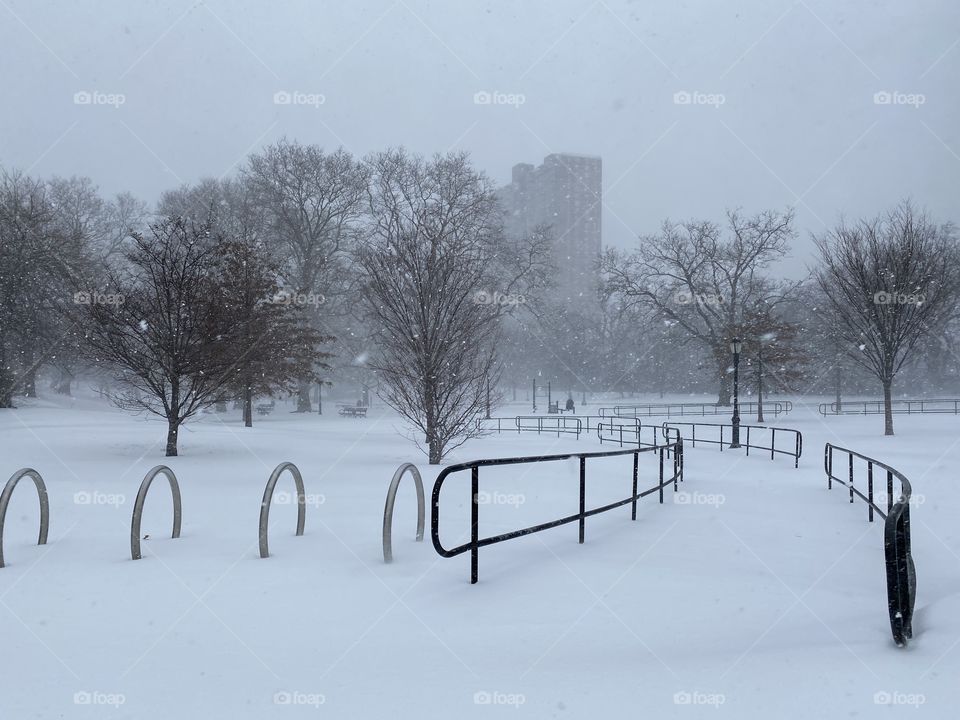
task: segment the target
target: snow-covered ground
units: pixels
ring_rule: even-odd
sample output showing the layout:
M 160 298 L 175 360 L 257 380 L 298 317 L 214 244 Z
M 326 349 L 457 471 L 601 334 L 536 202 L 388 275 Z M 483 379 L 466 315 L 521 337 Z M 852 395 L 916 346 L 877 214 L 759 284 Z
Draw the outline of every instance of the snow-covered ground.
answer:
M 653 496 L 642 501 L 634 524 L 627 507 L 587 520 L 585 545 L 578 545 L 575 524 L 480 550 L 480 584 L 469 585 L 469 555 L 443 560 L 429 542 L 415 543 L 415 495 L 408 478 L 401 487 L 394 527 L 394 564 L 382 563 L 380 533 L 385 491 L 396 466 L 415 460 L 429 492 L 437 473 L 405 438 L 399 418 L 378 410 L 366 419 L 294 415 L 283 408 L 244 430 L 236 413 L 210 415 L 186 427 L 178 458 L 162 458 L 163 427 L 82 398 L 72 403 L 46 399 L 0 415 L 0 482 L 23 465 L 42 472 L 51 496 L 50 544 L 36 547 L 37 499 L 28 481 L 18 487 L 9 510 L 4 545 L 7 567 L 0 570 L 0 718 L 241 718 L 680 717 L 743 718 L 956 717 L 960 698 L 960 491 L 960 416 L 898 416 L 896 437 L 883 438 L 880 416 L 819 418 L 815 399 L 794 400 L 794 411 L 775 423 L 804 431 L 804 451 L 798 471 L 787 457 L 745 456 L 707 446 L 687 450 L 684 491 L 660 506 Z M 911 478 L 917 500 L 912 517 L 918 593 L 914 641 L 904 650 L 892 645 L 886 611 L 881 522 L 869 524 L 864 504 L 849 505 L 844 489 L 827 490 L 821 463 L 824 441 L 847 446 L 890 463 Z M 576 461 L 481 470 L 481 488 L 493 501 L 480 509 L 482 535 L 568 515 L 578 509 Z M 150 466 L 168 463 L 180 478 L 184 509 L 182 538 L 170 540 L 171 506 L 166 483 L 156 482 L 146 503 L 144 560 L 129 560 L 129 517 L 138 485 Z M 296 538 L 290 477 L 282 478 L 271 514 L 270 559 L 257 556 L 257 523 L 263 487 L 273 466 L 287 459 L 300 466 L 308 495 L 306 534 Z M 507 434 L 471 441 L 448 460 L 601 449 L 596 439 Z M 442 535 L 447 547 L 465 541 L 469 529 L 468 474 L 453 475 L 442 495 Z M 598 504 L 629 494 L 629 458 L 588 461 L 588 504 Z M 648 455 L 640 475 L 652 485 L 657 465 Z M 527 413 L 519 401 L 499 414 Z

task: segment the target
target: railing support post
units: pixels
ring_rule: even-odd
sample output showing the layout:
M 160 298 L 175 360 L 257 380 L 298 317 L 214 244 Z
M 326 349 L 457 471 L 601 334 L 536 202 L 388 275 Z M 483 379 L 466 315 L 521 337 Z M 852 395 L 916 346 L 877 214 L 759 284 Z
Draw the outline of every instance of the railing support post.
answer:
M 663 452 L 662 450 L 658 452 L 659 460 L 659 501 L 662 505 L 664 501 L 663 492 L 663 476 L 664 472 L 663 463 Z
M 635 522 L 637 511 L 637 502 L 638 480 L 638 464 L 639 452 L 633 454 L 632 492 L 633 497 L 631 519 Z
M 869 461 L 868 466 L 868 518 L 869 522 L 873 522 L 874 518 L 874 505 L 873 507 L 874 500 L 873 477 L 873 463 Z
M 888 470 L 887 473 L 887 511 L 888 515 L 891 511 L 893 506 L 893 473 Z
M 580 515 L 579 522 L 579 543 L 583 545 L 585 534 L 585 519 L 584 515 L 585 511 L 585 466 L 586 458 L 582 456 L 579 459 L 579 511 Z
M 471 469 L 471 492 L 472 496 L 471 511 L 471 584 L 476 584 L 478 581 L 478 553 L 479 523 L 479 481 L 478 477 L 479 469 L 475 464 Z
M 852 505 L 854 502 L 854 459 L 852 454 L 848 456 L 849 458 L 848 466 L 849 492 L 849 501 Z

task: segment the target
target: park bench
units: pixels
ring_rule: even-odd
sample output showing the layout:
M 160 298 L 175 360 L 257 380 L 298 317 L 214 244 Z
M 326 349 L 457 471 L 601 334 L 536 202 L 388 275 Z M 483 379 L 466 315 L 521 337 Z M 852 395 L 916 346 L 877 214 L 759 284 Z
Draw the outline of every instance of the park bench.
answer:
M 347 417 L 366 417 L 368 408 L 365 406 L 356 405 L 338 404 L 338 414 Z
M 259 416 L 260 415 L 268 415 L 275 409 L 275 403 L 272 399 L 269 403 L 261 403 L 257 404 L 255 408 Z

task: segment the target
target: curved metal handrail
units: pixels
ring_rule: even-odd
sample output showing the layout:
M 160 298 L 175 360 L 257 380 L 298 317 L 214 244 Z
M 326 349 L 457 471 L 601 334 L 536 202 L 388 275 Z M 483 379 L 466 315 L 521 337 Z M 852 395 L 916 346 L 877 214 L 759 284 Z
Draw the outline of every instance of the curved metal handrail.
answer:
M 298 518 L 296 536 L 302 536 L 304 532 L 305 520 L 305 507 L 306 501 L 303 481 L 299 469 L 291 462 L 282 462 L 274 470 L 269 478 L 264 491 L 261 507 L 259 525 L 259 549 L 261 558 L 269 558 L 268 541 L 268 530 L 269 512 L 275 488 L 280 476 L 285 470 L 289 470 L 294 480 L 297 493 Z
M 741 447 L 745 448 L 748 457 L 751 449 L 762 450 L 770 453 L 770 458 L 774 460 L 775 454 L 782 454 L 794 458 L 796 469 L 802 455 L 803 445 L 802 433 L 798 430 L 791 428 L 762 425 L 755 425 L 739 424 L 741 432 L 740 441 Z M 733 426 L 729 423 L 708 423 L 664 421 L 663 426 L 673 427 L 678 426 L 691 427 L 691 436 L 683 439 L 691 441 L 692 447 L 696 447 L 696 442 L 719 445 L 722 451 L 728 445 L 732 437 L 732 430 Z M 758 445 L 751 442 L 751 430 L 770 431 L 771 435 L 771 446 Z M 776 447 L 776 434 L 781 433 L 792 433 L 794 438 L 794 446 L 791 451 Z M 697 427 L 719 428 L 719 439 L 697 437 L 696 431 Z M 724 438 L 724 428 L 731 428 L 731 438 Z
M 391 481 L 386 498 L 383 520 L 382 537 L 384 562 L 389 563 L 393 562 L 392 545 L 392 522 L 396 496 L 402 477 L 408 472 L 413 476 L 416 488 L 418 507 L 418 515 L 416 541 L 419 542 L 423 540 L 425 525 L 425 494 L 421 476 L 416 466 L 412 463 L 405 463 L 396 470 Z
M 542 416 L 538 415 L 530 416 L 516 416 L 515 423 L 517 432 L 526 431 L 535 431 L 539 434 L 546 432 L 556 432 L 559 438 L 561 433 L 568 434 L 573 434 L 578 438 L 583 431 L 581 419 L 575 416 L 557 415 Z M 533 424 L 523 424 L 529 422 Z
M 174 473 L 168 466 L 160 465 L 151 469 L 145 476 L 140 486 L 133 509 L 130 540 L 131 544 L 131 556 L 133 560 L 142 559 L 140 539 L 142 516 L 145 499 L 148 491 L 156 475 L 163 473 L 167 478 L 172 492 L 174 511 L 172 539 L 180 538 L 182 513 L 181 495 L 179 485 Z
M 702 417 L 726 415 L 732 412 L 732 408 L 714 403 L 651 403 L 647 404 L 621 405 L 599 408 L 600 416 L 611 417 L 681 417 L 698 416 Z M 792 411 L 792 402 L 785 400 L 768 400 L 763 402 L 764 411 L 772 413 L 775 417 Z M 742 413 L 756 412 L 759 406 L 757 401 L 741 401 L 739 405 Z
M 45 484 L 40 474 L 32 468 L 23 468 L 12 475 L 6 484 L 0 496 L 0 568 L 5 567 L 3 552 L 3 532 L 7 510 L 13 491 L 21 479 L 25 476 L 30 477 L 33 481 L 38 493 L 40 508 L 40 527 L 38 545 L 43 545 L 47 542 L 49 526 L 49 501 Z
M 824 449 L 824 468 L 828 482 L 828 490 L 835 481 L 849 488 L 850 504 L 856 495 L 868 504 L 868 519 L 871 523 L 875 513 L 885 520 L 884 535 L 884 545 L 889 617 L 892 635 L 896 644 L 903 648 L 912 637 L 912 621 L 915 603 L 916 583 L 916 573 L 911 551 L 910 510 L 912 487 L 909 481 L 903 474 L 887 464 L 852 450 L 826 443 Z M 874 467 L 879 467 L 886 471 L 886 513 L 874 501 Z M 867 463 L 867 494 L 854 486 L 854 458 L 859 458 Z M 847 467 L 848 475 L 846 481 L 834 475 L 833 451 L 845 452 L 848 457 Z M 896 503 L 893 502 L 893 478 L 900 482 L 901 493 Z
M 478 581 L 478 553 L 480 548 L 550 529 L 574 522 L 579 522 L 579 543 L 584 543 L 586 518 L 630 504 L 632 520 L 636 520 L 637 501 L 653 493 L 659 492 L 659 503 L 664 503 L 664 488 L 673 485 L 674 491 L 678 491 L 678 482 L 683 482 L 683 441 L 679 439 L 674 444 L 639 447 L 623 450 L 519 457 L 481 459 L 447 466 L 438 475 L 433 487 L 431 502 L 431 536 L 434 549 L 441 557 L 450 558 L 466 552 L 471 553 L 471 584 Z M 480 504 L 479 469 L 484 467 L 562 461 L 577 458 L 579 462 L 580 495 L 579 512 L 551 521 L 496 535 L 480 538 L 479 533 L 479 508 Z M 471 473 L 471 540 L 452 548 L 444 547 L 439 536 L 440 514 L 440 491 L 449 475 L 469 469 Z M 586 459 L 602 458 L 633 455 L 632 494 L 627 498 L 590 509 L 586 506 Z M 638 490 L 638 475 L 639 455 L 648 452 L 659 453 L 659 483 L 643 491 Z M 672 450 L 673 475 L 668 477 L 665 471 L 665 459 Z
M 890 401 L 892 414 L 960 414 L 960 399 L 950 398 L 930 399 L 903 399 Z M 818 404 L 818 413 L 824 416 L 835 415 L 860 415 L 883 414 L 885 410 L 884 400 L 849 400 L 840 402 L 839 410 L 836 401 Z

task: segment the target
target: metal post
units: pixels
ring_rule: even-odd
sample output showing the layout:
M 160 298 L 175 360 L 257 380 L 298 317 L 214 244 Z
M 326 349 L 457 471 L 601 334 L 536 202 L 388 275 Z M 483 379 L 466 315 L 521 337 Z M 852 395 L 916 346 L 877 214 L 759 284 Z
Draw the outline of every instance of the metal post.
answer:
M 739 365 L 740 353 L 735 350 L 733 355 L 734 361 L 734 400 L 732 422 L 732 440 L 729 448 L 734 449 L 741 447 L 739 435 L 740 425 L 739 402 Z
M 825 447 L 825 457 L 827 468 L 828 489 L 832 489 L 832 483 L 833 447 L 828 444 Z
M 585 511 L 585 457 L 581 456 L 579 468 L 580 486 L 579 501 L 580 511 L 579 528 L 579 543 L 584 544 L 585 524 L 585 519 L 584 515 Z
M 633 453 L 633 466 L 632 489 L 633 498 L 632 505 L 632 515 L 631 520 L 636 521 L 637 505 L 638 473 L 638 462 L 639 452 Z
M 551 381 L 548 381 L 547 387 L 548 393 L 548 413 L 550 407 L 552 403 Z
M 663 504 L 663 470 L 664 472 L 663 463 L 663 452 L 662 449 L 659 453 L 659 500 L 660 504 Z
M 874 509 L 873 504 L 874 500 L 873 483 L 873 463 L 868 461 L 868 516 L 869 522 L 873 522 L 874 518 Z
M 888 515 L 891 512 L 893 504 L 893 476 L 892 471 L 888 470 L 887 475 L 887 511 Z
M 761 342 L 758 351 L 758 397 L 757 404 L 758 410 L 757 419 L 758 423 L 764 422 L 763 409 L 763 367 L 762 344 Z
M 848 465 L 849 467 L 848 471 L 849 491 L 849 502 L 854 504 L 854 457 L 850 453 Z
M 478 581 L 478 539 L 479 535 L 478 531 L 479 519 L 479 488 L 478 473 L 479 469 L 476 465 L 471 468 L 472 501 L 471 514 L 471 584 L 476 584 Z

